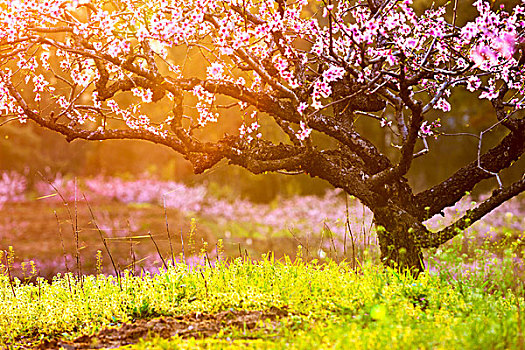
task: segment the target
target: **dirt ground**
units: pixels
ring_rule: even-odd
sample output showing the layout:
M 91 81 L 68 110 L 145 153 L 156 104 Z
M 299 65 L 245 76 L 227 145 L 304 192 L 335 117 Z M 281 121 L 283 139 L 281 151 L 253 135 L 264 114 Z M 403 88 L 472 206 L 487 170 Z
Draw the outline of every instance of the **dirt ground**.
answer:
M 94 335 L 81 336 L 73 341 L 52 340 L 41 343 L 37 349 L 56 349 L 61 348 L 69 350 L 80 349 L 114 348 L 136 343 L 141 339 L 152 337 L 168 338 L 178 336 L 185 338 L 193 337 L 197 338 L 212 337 L 224 329 L 235 329 L 242 332 L 247 330 L 251 332 L 259 330 L 273 329 L 281 318 L 289 314 L 285 310 L 273 307 L 268 311 L 225 311 L 215 314 L 207 314 L 193 313 L 188 315 L 173 317 L 164 317 L 147 320 L 139 320 L 133 323 L 125 324 L 118 328 L 107 328 Z

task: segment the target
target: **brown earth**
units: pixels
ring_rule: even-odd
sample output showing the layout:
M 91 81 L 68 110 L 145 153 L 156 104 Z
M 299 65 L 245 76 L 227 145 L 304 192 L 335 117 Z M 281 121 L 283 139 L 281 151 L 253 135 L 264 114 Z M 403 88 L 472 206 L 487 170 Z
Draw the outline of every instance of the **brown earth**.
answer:
M 52 340 L 41 343 L 36 349 L 64 349 L 68 350 L 79 349 L 89 349 L 114 348 L 136 343 L 141 339 L 146 339 L 152 337 L 168 338 L 178 336 L 185 338 L 200 338 L 211 337 L 225 329 L 242 331 L 246 330 L 255 331 L 275 328 L 280 318 L 289 315 L 286 310 L 273 307 L 266 311 L 225 311 L 215 314 L 208 314 L 194 313 L 187 315 L 172 317 L 164 317 L 147 320 L 139 320 L 133 323 L 127 323 L 118 328 L 106 328 L 94 335 L 84 335 L 72 341 Z

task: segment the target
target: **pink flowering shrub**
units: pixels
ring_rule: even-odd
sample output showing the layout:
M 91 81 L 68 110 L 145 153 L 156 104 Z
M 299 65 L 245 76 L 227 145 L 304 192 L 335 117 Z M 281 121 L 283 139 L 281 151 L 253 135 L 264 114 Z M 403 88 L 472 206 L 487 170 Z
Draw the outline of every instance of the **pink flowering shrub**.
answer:
M 162 205 L 165 203 L 166 207 L 177 209 L 186 212 L 194 212 L 200 210 L 201 203 L 204 199 L 206 192 L 203 187 L 188 187 L 179 183 L 166 181 L 166 182 L 142 178 L 137 180 L 127 181 L 117 178 L 111 178 L 97 177 L 85 180 L 86 189 L 93 198 L 108 199 L 114 200 L 126 203 L 153 203 Z
M 125 203 L 142 203 L 168 207 L 179 211 L 188 218 L 196 216 L 206 225 L 212 221 L 214 238 L 224 237 L 226 243 L 239 242 L 257 254 L 263 252 L 261 248 L 256 246 L 256 237 L 262 240 L 270 240 L 277 237 L 292 241 L 294 246 L 302 243 L 306 258 L 343 258 L 376 261 L 378 256 L 377 235 L 372 223 L 373 214 L 355 199 L 348 199 L 348 226 L 346 200 L 341 190 L 329 190 L 322 196 L 298 196 L 277 199 L 271 204 L 259 204 L 244 200 L 229 201 L 216 198 L 208 194 L 205 186 L 190 187 L 180 183 L 143 178 L 129 180 L 113 177 L 97 177 L 77 179 L 77 198 L 81 202 L 83 192 L 93 205 L 114 201 Z M 521 233 L 525 232 L 525 208 L 522 197 L 507 202 L 489 214 L 485 220 L 475 224 L 442 248 L 426 251 L 427 262 L 426 267 L 431 271 L 448 271 L 454 276 L 483 276 L 487 280 L 493 278 L 497 280 L 502 273 L 524 273 L 522 266 L 523 256 L 518 253 L 499 248 L 504 241 L 507 246 L 525 238 Z M 127 219 L 105 210 L 96 210 L 97 224 L 107 238 L 120 242 L 126 237 L 145 234 L 143 225 L 150 225 L 152 218 L 137 210 Z M 2 197 L 4 202 L 17 202 L 29 199 L 24 176 L 14 173 L 6 173 L 1 175 L 3 194 L 9 188 L 9 194 Z M 436 215 L 424 223 L 434 230 L 448 225 L 477 204 L 469 197 L 444 212 L 445 216 Z M 20 222 L 6 216 L 0 219 L 0 239 L 11 241 L 20 238 L 19 234 L 32 233 L 32 221 Z M 68 201 L 74 201 L 75 181 L 58 175 L 52 182 Z M 61 258 L 55 258 L 48 261 L 36 259 L 41 273 L 48 275 L 64 269 Z M 153 252 L 144 262 L 146 271 L 155 273 L 162 264 Z M 35 183 L 36 196 L 51 196 L 55 192 L 46 181 Z M 186 262 L 191 266 L 204 264 L 203 254 L 187 255 Z M 60 207 L 60 197 L 56 195 L 39 200 L 52 202 L 51 206 Z M 70 239 L 69 224 L 63 222 L 63 227 L 66 244 Z M 212 244 L 207 256 L 213 259 L 218 255 Z M 81 229 L 84 235 L 94 229 L 90 225 Z M 162 222 L 165 218 L 161 215 L 155 219 Z M 123 256 L 128 254 L 127 241 Z M 74 260 L 69 256 L 70 269 Z
M 297 196 L 279 199 L 273 204 L 259 204 L 244 200 L 229 201 L 208 195 L 205 186 L 189 187 L 180 183 L 148 179 L 124 180 L 112 177 L 97 177 L 79 180 L 79 186 L 90 201 L 103 201 L 112 200 L 124 203 L 150 203 L 178 210 L 187 216 L 197 215 L 217 223 L 226 230 L 230 223 L 242 224 L 248 230 L 245 234 L 254 235 L 259 234 L 270 235 L 275 234 L 288 236 L 295 235 L 304 237 L 309 235 L 318 236 L 325 235 L 323 250 L 335 249 L 340 252 L 350 247 L 353 242 L 360 249 L 370 249 L 376 245 L 377 241 L 372 221 L 374 215 L 356 200 L 349 200 L 348 217 L 351 234 L 348 230 L 346 204 L 340 190 L 330 190 L 323 196 Z M 517 232 L 525 230 L 525 209 L 521 201 L 517 199 L 506 203 L 488 215 L 486 220 L 478 223 L 466 230 L 463 236 L 480 242 L 486 239 L 490 239 L 495 242 L 501 239 L 501 228 Z M 436 215 L 425 223 L 431 228 L 436 229 L 449 225 L 477 204 L 470 198 L 466 198 L 444 212 L 445 216 Z M 60 191 L 68 194 L 67 198 L 73 201 L 74 185 L 73 180 L 64 180 L 60 175 L 54 183 Z M 105 231 L 110 232 L 120 225 L 109 218 L 100 217 L 100 225 Z M 43 189 L 42 195 L 50 193 L 49 184 L 41 182 L 37 184 L 37 189 Z M 60 200 L 57 195 L 48 200 Z M 346 239 L 346 247 L 342 246 Z
M 204 199 L 206 192 L 204 187 L 190 187 L 174 182 L 165 182 L 144 178 L 126 181 L 116 177 L 96 177 L 77 180 L 76 197 L 78 201 L 83 201 L 84 193 L 89 201 L 103 201 L 112 200 L 124 203 L 150 203 L 162 205 L 165 201 L 167 207 L 177 209 L 186 212 L 195 212 L 200 210 L 201 203 Z M 35 184 L 35 188 L 38 194 L 46 200 L 61 201 L 61 197 L 57 195 L 53 187 L 54 186 L 66 200 L 70 202 L 75 200 L 75 179 L 65 179 L 61 175 L 57 175 L 51 182 L 52 186 L 46 181 L 40 181 Z
M 0 172 L 0 210 L 5 202 L 19 202 L 25 200 L 26 180 L 24 176 L 18 173 L 14 172 Z
M 340 239 L 345 236 L 347 210 L 342 191 L 337 189 L 329 191 L 323 196 L 298 196 L 277 199 L 274 204 L 259 204 L 244 200 L 237 200 L 233 202 L 208 195 L 206 187 L 202 185 L 191 187 L 176 182 L 142 178 L 134 180 L 125 180 L 115 177 L 80 178 L 77 182 L 77 201 L 83 201 L 82 195 L 85 194 L 89 201 L 116 201 L 124 203 L 149 203 L 176 209 L 189 216 L 196 214 L 222 223 L 236 222 L 256 225 L 260 229 L 270 228 L 274 232 L 285 232 L 289 231 L 318 234 L 324 229 L 328 229 Z M 505 203 L 488 215 L 485 221 L 478 223 L 466 232 L 483 232 L 490 236 L 490 228 L 504 227 L 511 230 L 525 231 L 525 208 L 522 202 L 518 199 Z M 26 180 L 24 176 L 14 172 L 0 174 L 0 203 L 24 201 L 26 197 Z M 435 215 L 425 223 L 434 230 L 448 225 L 477 204 L 468 197 L 444 211 L 445 216 Z M 348 217 L 352 229 L 359 232 L 363 227 L 372 228 L 372 213 L 355 200 L 349 200 Z M 75 180 L 58 175 L 51 182 L 68 202 L 75 201 Z M 47 201 L 62 201 L 47 181 L 39 181 L 34 186 L 38 196 Z
M 519 232 L 525 232 L 525 207 L 523 203 L 523 198 L 519 198 L 505 203 L 487 215 L 485 220 L 476 224 L 472 227 L 466 230 L 466 235 L 470 232 L 474 232 L 482 239 L 489 238 L 497 232 L 493 230 L 499 228 L 503 228 L 507 230 Z M 470 197 L 466 197 L 461 201 L 457 203 L 454 207 L 448 208 L 444 211 L 444 216 L 440 215 L 436 215 L 427 221 L 426 224 L 433 229 L 438 229 L 449 224 L 461 216 L 468 210 L 476 206 L 477 202 Z M 480 198 L 481 202 L 486 196 Z
M 60 174 L 58 174 L 53 177 L 38 181 L 34 184 L 34 188 L 39 195 L 45 199 L 51 201 L 62 201 L 62 198 L 58 194 L 55 189 L 56 188 L 60 193 L 65 200 L 71 202 L 75 201 L 75 198 L 80 201 L 82 198 L 81 189 L 74 179 L 65 178 Z

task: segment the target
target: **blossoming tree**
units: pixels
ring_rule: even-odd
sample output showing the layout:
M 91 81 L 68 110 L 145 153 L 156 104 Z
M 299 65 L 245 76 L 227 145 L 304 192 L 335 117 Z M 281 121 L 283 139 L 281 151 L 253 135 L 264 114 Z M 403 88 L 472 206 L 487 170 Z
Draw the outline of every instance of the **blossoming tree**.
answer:
M 525 105 L 524 5 L 494 12 L 486 1 L 478 0 L 474 5 L 480 14 L 462 27 L 457 25 L 455 12 L 445 21 L 446 7 L 437 7 L 416 16 L 409 0 L 347 0 L 309 4 L 307 0 L 0 0 L 0 124 L 30 121 L 64 135 L 68 141 L 122 139 L 145 140 L 172 148 L 193 164 L 194 172 L 201 173 L 223 159 L 257 173 L 280 171 L 316 176 L 358 198 L 372 210 L 377 227 L 382 258 L 386 264 L 422 270 L 422 249 L 441 245 L 502 203 L 525 190 L 525 178 L 511 184 L 501 184 L 492 195 L 449 226 L 435 233 L 426 228 L 423 222 L 459 200 L 484 179 L 497 177 L 500 171 L 513 165 L 525 151 L 525 120 L 522 110 Z M 439 122 L 428 117 L 432 110 L 450 111 L 449 96 L 459 89 L 465 89 L 492 103 L 493 127 L 505 128 L 507 134 L 491 149 L 482 153 L 483 133 L 474 135 L 480 141 L 478 156 L 442 182 L 415 195 L 405 178 L 414 159 L 429 152 L 426 138 L 440 135 Z M 354 127 L 357 117 L 386 128 L 395 141 L 389 157 Z M 213 140 L 205 132 L 225 118 L 238 118 L 239 131 Z M 287 140 L 277 143 L 260 131 L 258 118 L 270 118 Z M 201 56 L 201 71 L 179 59 L 181 53 Z M 334 141 L 335 147 L 323 148 L 316 138 L 322 133 Z M 155 104 L 164 106 L 165 116 L 146 112 Z

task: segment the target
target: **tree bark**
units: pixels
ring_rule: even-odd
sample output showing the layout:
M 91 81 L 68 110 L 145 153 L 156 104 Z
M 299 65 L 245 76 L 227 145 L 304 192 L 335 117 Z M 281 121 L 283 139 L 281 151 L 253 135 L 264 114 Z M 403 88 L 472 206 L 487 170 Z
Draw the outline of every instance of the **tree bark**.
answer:
M 417 238 L 417 232 L 423 229 L 423 225 L 405 210 L 392 204 L 386 206 L 377 208 L 372 208 L 374 215 L 374 220 L 376 225 L 381 254 L 381 260 L 387 266 L 398 269 L 402 271 L 409 271 L 416 276 L 424 270 L 422 250 Z

